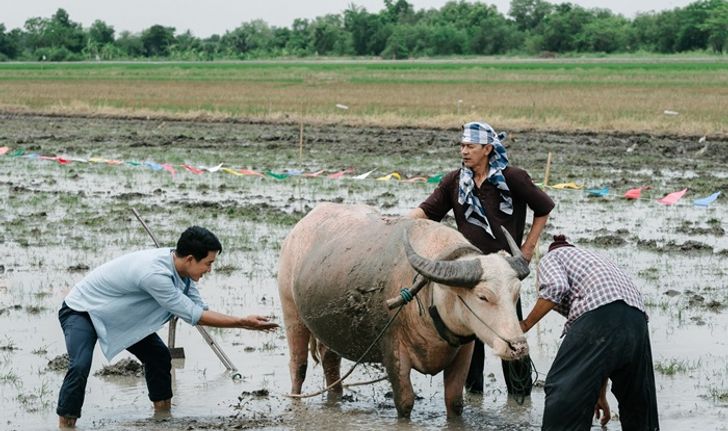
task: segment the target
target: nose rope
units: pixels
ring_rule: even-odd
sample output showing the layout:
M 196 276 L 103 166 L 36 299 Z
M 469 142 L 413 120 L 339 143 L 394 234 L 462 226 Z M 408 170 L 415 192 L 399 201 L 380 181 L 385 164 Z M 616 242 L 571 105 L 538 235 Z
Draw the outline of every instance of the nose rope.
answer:
M 463 304 L 473 315 L 476 319 L 492 332 L 499 338 L 507 344 L 512 351 L 516 350 L 510 340 L 503 337 L 480 318 L 469 306 L 462 298 L 459 294 L 458 297 Z

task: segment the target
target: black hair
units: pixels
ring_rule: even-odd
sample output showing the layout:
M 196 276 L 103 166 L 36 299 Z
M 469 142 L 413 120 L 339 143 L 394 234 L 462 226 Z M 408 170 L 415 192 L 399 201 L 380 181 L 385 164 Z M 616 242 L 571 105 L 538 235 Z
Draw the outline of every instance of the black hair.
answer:
M 210 251 L 216 251 L 222 254 L 222 245 L 216 236 L 211 232 L 205 228 L 198 226 L 191 226 L 182 233 L 177 243 L 175 253 L 179 257 L 185 257 L 191 254 L 198 262 L 208 256 Z

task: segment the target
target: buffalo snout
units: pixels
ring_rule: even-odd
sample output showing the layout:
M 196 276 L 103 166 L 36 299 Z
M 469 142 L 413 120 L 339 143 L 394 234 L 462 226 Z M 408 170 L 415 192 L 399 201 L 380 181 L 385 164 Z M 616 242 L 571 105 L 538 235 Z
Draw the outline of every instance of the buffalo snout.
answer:
M 520 359 L 524 357 L 528 354 L 529 348 L 525 336 L 521 336 L 511 340 L 508 343 L 513 359 Z

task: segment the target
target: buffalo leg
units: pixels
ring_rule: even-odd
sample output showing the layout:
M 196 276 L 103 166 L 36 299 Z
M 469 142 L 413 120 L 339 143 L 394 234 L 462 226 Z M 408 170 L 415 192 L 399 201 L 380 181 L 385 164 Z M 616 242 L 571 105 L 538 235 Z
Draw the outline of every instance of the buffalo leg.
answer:
M 326 346 L 321 345 L 320 351 L 322 365 L 324 373 L 326 384 L 327 387 L 340 379 L 340 375 L 341 357 Z M 343 387 L 341 383 L 339 383 L 329 391 L 330 395 L 340 396 L 343 392 Z
M 397 350 L 384 355 L 384 364 L 387 370 L 388 376 L 392 386 L 395 405 L 399 416 L 405 418 L 409 418 L 414 404 L 415 396 L 411 382 L 410 375 L 412 365 L 405 348 L 397 342 L 398 349 Z
M 463 410 L 463 389 L 469 369 L 474 343 L 471 342 L 460 348 L 452 362 L 444 371 L 444 392 L 447 414 L 448 418 L 460 416 Z
M 308 360 L 308 345 L 311 334 L 300 319 L 297 319 L 284 313 L 284 317 L 286 329 L 286 335 L 288 343 L 290 357 L 289 366 L 289 370 L 291 377 L 291 394 L 300 394 L 306 375 Z

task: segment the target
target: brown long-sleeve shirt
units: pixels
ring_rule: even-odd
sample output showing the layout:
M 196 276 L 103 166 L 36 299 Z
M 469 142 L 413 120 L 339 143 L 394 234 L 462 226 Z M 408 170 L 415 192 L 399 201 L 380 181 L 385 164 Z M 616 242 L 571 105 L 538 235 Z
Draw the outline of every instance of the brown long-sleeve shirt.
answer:
M 509 215 L 500 211 L 500 192 L 497 187 L 486 180 L 480 187 L 475 186 L 473 192 L 480 200 L 490 224 L 492 232 L 496 235 L 495 239 L 479 226 L 468 222 L 465 218 L 465 207 L 458 202 L 459 169 L 453 171 L 444 176 L 432 194 L 419 206 L 430 220 L 441 221 L 452 208 L 458 229 L 468 240 L 486 254 L 509 249 L 507 242 L 499 226 L 504 226 L 520 246 L 522 242 L 526 219 L 526 209 L 530 207 L 536 217 L 548 215 L 555 205 L 551 198 L 534 184 L 528 173 L 524 170 L 510 165 L 502 171 L 511 194 L 513 206 L 513 213 Z

